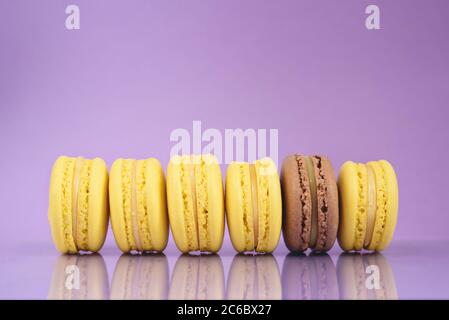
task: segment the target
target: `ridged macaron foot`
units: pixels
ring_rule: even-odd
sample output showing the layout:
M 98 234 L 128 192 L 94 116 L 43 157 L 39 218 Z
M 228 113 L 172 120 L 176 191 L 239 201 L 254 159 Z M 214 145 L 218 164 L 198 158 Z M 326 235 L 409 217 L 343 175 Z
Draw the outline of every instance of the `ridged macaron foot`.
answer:
M 164 174 L 160 162 L 154 158 L 149 158 L 144 160 L 126 159 L 117 159 L 111 167 L 109 187 L 111 218 L 112 227 L 116 243 L 122 252 L 161 252 L 165 249 L 168 239 L 168 219 L 166 205 L 166 198 Z
M 219 251 L 222 245 L 224 233 L 224 200 L 222 176 L 217 159 L 212 155 L 185 155 L 172 157 L 167 168 L 167 197 L 170 225 L 175 242 L 179 250 L 184 253 L 195 251 L 208 252 L 214 253 Z
M 226 204 L 227 220 L 231 241 L 236 251 L 241 252 L 249 252 L 253 251 L 265 253 L 274 251 L 278 243 L 281 231 L 282 223 L 282 206 L 280 182 L 276 166 L 272 159 L 268 158 L 257 160 L 252 164 L 245 162 L 233 162 L 228 166 L 226 178 Z
M 108 222 L 108 173 L 106 163 L 101 158 L 90 159 L 61 156 L 54 163 L 51 175 L 49 193 L 49 204 L 48 215 L 53 241 L 58 251 L 64 254 L 68 253 L 72 254 L 82 251 L 98 252 L 104 243 L 106 237 Z
M 281 180 L 283 204 L 283 230 L 284 240 L 289 250 L 293 252 L 301 252 L 309 248 L 315 251 L 325 252 L 331 249 L 336 240 L 339 220 L 338 191 L 334 171 L 330 161 L 327 157 L 315 155 L 309 156 L 296 154 L 288 156 L 284 159 L 281 172 Z
M 365 164 L 348 161 L 344 163 L 340 171 L 338 182 L 340 203 L 340 224 L 338 234 L 338 240 L 342 249 L 346 251 L 359 251 L 363 249 L 380 251 L 386 248 L 392 240 L 397 220 L 398 208 L 398 186 L 396 176 L 393 168 L 390 163 L 384 160 L 369 162 Z

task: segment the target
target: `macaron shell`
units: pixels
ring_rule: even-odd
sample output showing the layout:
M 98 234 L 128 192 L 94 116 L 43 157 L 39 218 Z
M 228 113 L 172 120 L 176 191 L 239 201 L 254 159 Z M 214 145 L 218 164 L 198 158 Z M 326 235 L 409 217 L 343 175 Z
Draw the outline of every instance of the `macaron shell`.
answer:
M 282 202 L 280 182 L 276 166 L 271 158 L 264 158 L 255 162 L 258 188 L 258 202 L 259 232 L 258 243 L 256 249 L 257 252 L 270 252 L 274 251 L 278 244 L 282 227 Z
M 49 203 L 48 218 L 51 229 L 52 238 L 55 246 L 58 251 L 63 254 L 71 252 L 74 253 L 77 251 L 75 243 L 73 238 L 72 231 L 71 206 L 70 207 L 70 217 L 69 217 L 66 225 L 62 212 L 63 204 L 62 194 L 61 190 L 64 177 L 64 171 L 68 157 L 62 156 L 55 161 L 52 170 L 49 191 Z
M 105 241 L 107 232 L 109 213 L 108 188 L 108 172 L 106 164 L 103 159 L 98 158 L 92 159 L 89 189 L 89 201 L 88 205 L 89 209 L 88 218 L 88 247 L 89 251 L 97 252 L 101 249 Z
M 147 225 L 149 229 L 151 237 L 152 250 L 161 252 L 165 249 L 168 241 L 168 234 L 169 224 L 167 210 L 166 192 L 164 175 L 162 167 L 159 161 L 154 158 L 146 159 L 146 178 L 147 208 L 149 208 L 149 212 L 147 218 Z
M 254 232 L 252 210 L 253 212 L 251 197 L 251 186 L 249 168 L 249 164 L 233 162 L 227 167 L 226 182 L 226 214 L 228 227 L 232 244 L 236 251 L 241 252 L 254 250 L 255 246 L 254 241 Z
M 306 250 L 310 241 L 312 206 L 309 184 L 309 178 L 305 167 L 300 168 L 297 161 L 304 161 L 303 156 L 295 154 L 285 158 L 283 162 L 281 174 L 282 197 L 283 203 L 283 224 L 284 240 L 289 250 L 293 252 L 300 252 Z
M 398 209 L 398 185 L 396 175 L 394 170 L 390 163 L 385 160 L 378 161 L 378 165 L 382 167 L 386 189 L 387 197 L 386 220 L 382 236 L 378 244 L 373 250 L 379 251 L 383 250 L 388 247 L 393 237 L 397 221 Z
M 193 234 L 197 230 L 192 230 L 190 235 L 188 235 L 186 229 L 188 224 L 193 225 L 193 210 L 192 205 L 189 201 L 189 207 L 186 209 L 190 211 L 185 212 L 183 197 L 183 184 L 181 180 L 181 175 L 182 171 L 181 164 L 182 158 L 177 156 L 177 157 L 171 159 L 167 169 L 167 201 L 170 225 L 176 245 L 181 252 L 188 252 L 192 248 L 197 246 L 197 242 L 196 233 Z M 186 187 L 186 197 L 191 198 L 190 189 Z M 184 179 L 189 179 L 189 175 L 185 173 L 186 177 Z M 190 185 L 190 182 L 184 182 L 184 184 Z
M 327 206 L 327 212 L 323 212 L 326 216 L 327 234 L 324 246 L 325 247 L 319 248 L 322 251 L 326 251 L 330 250 L 333 246 L 336 240 L 339 222 L 339 214 L 338 191 L 337 184 L 334 172 L 332 165 L 330 161 L 327 157 L 321 156 L 321 161 L 322 171 L 324 176 L 325 182 L 326 194 L 325 194 Z
M 207 192 L 208 203 L 207 210 L 207 228 L 208 232 L 207 236 L 209 239 L 209 246 L 205 249 L 210 252 L 218 252 L 222 246 L 224 234 L 224 196 L 222 175 L 219 165 L 214 156 L 211 160 L 210 156 L 204 160 L 207 162 L 206 168 Z M 208 157 L 207 155 L 202 157 Z
M 287 247 L 291 251 L 302 251 L 307 249 L 307 246 L 300 236 L 302 232 L 302 207 L 301 198 L 302 192 L 299 180 L 300 179 L 297 166 L 296 158 L 293 154 L 283 160 L 281 172 L 281 185 L 283 205 L 283 231 L 284 241 Z
M 123 207 L 122 178 L 122 164 L 125 159 L 117 159 L 112 165 L 110 170 L 109 189 L 109 199 L 111 219 L 111 223 L 115 240 L 117 245 L 122 252 L 128 252 L 131 250 L 131 246 L 128 242 L 127 238 L 128 236 L 126 232 L 124 213 Z
M 356 164 L 350 161 L 346 161 L 340 169 L 340 173 L 338 179 L 340 214 L 338 233 L 338 241 L 341 248 L 346 251 L 354 250 L 356 224 L 358 211 L 358 203 L 359 199 L 358 192 L 357 176 Z

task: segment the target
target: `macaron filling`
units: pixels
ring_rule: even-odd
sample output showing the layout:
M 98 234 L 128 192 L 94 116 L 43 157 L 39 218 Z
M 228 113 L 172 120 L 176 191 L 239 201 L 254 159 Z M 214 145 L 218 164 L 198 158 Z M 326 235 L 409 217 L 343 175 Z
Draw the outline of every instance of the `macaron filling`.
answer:
M 199 233 L 198 219 L 197 204 L 197 196 L 196 198 L 197 192 L 196 188 L 195 175 L 195 163 L 191 163 L 187 166 L 189 166 L 189 177 L 191 192 L 191 199 L 193 211 L 193 215 L 194 219 L 193 221 L 194 227 L 196 231 L 197 239 L 198 246 L 201 247 Z
M 143 250 L 141 243 L 139 230 L 138 217 L 137 194 L 136 171 L 137 173 L 137 160 L 131 160 L 132 162 L 131 167 L 132 165 L 131 174 L 131 217 L 132 231 L 136 247 L 136 250 L 141 251 Z
M 83 158 L 79 157 L 75 159 L 75 162 L 73 171 L 72 190 L 72 232 L 74 239 L 75 246 L 78 250 L 79 249 L 77 245 L 78 225 L 78 206 L 79 182 L 81 169 L 83 162 Z
M 316 246 L 318 235 L 318 212 L 317 187 L 314 170 L 314 165 L 311 157 L 306 156 L 304 157 L 306 165 L 309 181 L 309 185 L 312 203 L 311 227 L 311 233 L 310 238 L 309 247 L 313 248 Z

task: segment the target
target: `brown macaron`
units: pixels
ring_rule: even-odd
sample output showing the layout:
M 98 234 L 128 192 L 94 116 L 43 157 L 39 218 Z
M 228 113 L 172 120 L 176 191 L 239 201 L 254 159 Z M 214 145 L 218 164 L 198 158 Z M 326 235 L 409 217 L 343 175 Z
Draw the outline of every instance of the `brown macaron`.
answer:
M 328 158 L 323 156 L 306 156 L 298 154 L 293 154 L 284 159 L 281 172 L 281 182 L 283 205 L 283 234 L 286 245 L 291 252 L 300 252 L 309 249 L 323 252 L 328 251 L 333 245 L 336 239 L 339 218 L 338 205 L 338 192 L 336 180 L 333 168 Z

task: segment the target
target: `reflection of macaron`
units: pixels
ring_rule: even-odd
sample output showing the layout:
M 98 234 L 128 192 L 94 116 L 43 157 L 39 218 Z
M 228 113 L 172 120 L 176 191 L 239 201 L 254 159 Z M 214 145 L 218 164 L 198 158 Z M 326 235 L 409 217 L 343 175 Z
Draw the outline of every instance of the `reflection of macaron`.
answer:
M 245 162 L 233 162 L 228 166 L 226 180 L 226 203 L 227 219 L 231 240 L 234 247 L 238 252 L 250 251 L 265 252 L 273 252 L 278 243 L 280 235 L 282 222 L 282 205 L 280 185 L 276 165 L 269 157 L 255 161 L 253 165 Z
M 105 240 L 108 222 L 108 174 L 105 162 L 99 158 L 91 160 L 80 157 L 76 158 L 61 156 L 55 162 L 53 166 L 50 183 L 48 216 L 53 240 L 58 251 L 62 253 L 76 253 L 80 251 L 90 251 L 95 252 L 100 250 Z
M 224 273 L 221 259 L 217 254 L 203 255 L 193 255 L 183 254 L 178 259 L 173 270 L 169 294 L 169 299 L 178 300 L 220 300 L 224 298 Z
M 161 252 L 166 246 L 168 239 L 168 220 L 166 206 L 166 198 L 164 177 L 162 168 L 159 161 L 153 157 L 145 160 L 123 159 L 119 159 L 114 162 L 111 168 L 109 187 L 111 214 L 111 221 L 116 243 L 123 252 L 137 251 L 141 252 L 146 251 L 154 251 Z
M 89 299 L 93 300 L 98 299 L 108 299 L 109 295 L 109 287 L 107 271 L 104 261 L 101 255 L 97 254 L 91 254 L 87 255 L 63 255 L 59 256 L 53 270 L 48 296 L 48 299 L 57 300 L 84 300 Z
M 146 254 L 138 255 L 122 254 L 117 263 L 113 275 L 111 289 L 111 299 L 124 300 L 124 299 L 143 300 L 160 300 L 167 299 L 168 293 L 168 288 L 169 274 L 167 258 L 162 254 Z
M 308 256 L 301 254 L 291 253 L 285 258 L 282 273 L 282 287 L 284 299 L 297 299 L 301 300 L 318 299 L 322 300 L 333 299 L 338 299 L 338 285 L 335 265 L 330 257 L 326 254 L 312 254 Z
M 271 254 L 261 255 L 251 255 L 237 254 L 233 260 L 230 269 L 227 282 L 227 299 L 232 300 L 276 300 L 282 298 L 281 280 L 277 262 L 275 258 Z
M 332 247 L 336 239 L 339 218 L 338 213 L 338 193 L 336 181 L 332 165 L 326 157 L 320 156 L 306 156 L 295 154 L 287 157 L 284 161 L 282 167 L 281 180 L 283 199 L 283 230 L 284 240 L 288 248 L 292 251 L 303 251 L 310 248 L 316 251 L 327 251 Z
M 368 164 L 356 163 L 349 161 L 343 164 L 340 173 L 338 181 L 340 201 L 340 223 L 338 235 L 338 240 L 342 249 L 346 251 L 367 249 L 379 251 L 385 249 L 389 244 L 393 236 L 397 220 L 398 204 L 398 187 L 395 173 L 390 163 L 384 160 L 380 160 L 366 163 Z
M 217 252 L 221 248 L 224 232 L 224 208 L 222 175 L 217 159 L 211 155 L 200 155 L 196 156 L 176 156 L 171 159 L 167 171 L 167 197 L 171 229 L 176 244 L 181 252 L 200 251 Z
M 378 253 L 366 254 L 348 253 L 344 253 L 339 256 L 337 264 L 337 269 L 340 297 L 340 299 L 375 300 L 383 300 L 387 299 L 391 300 L 398 299 L 394 276 L 393 272 L 386 257 Z

